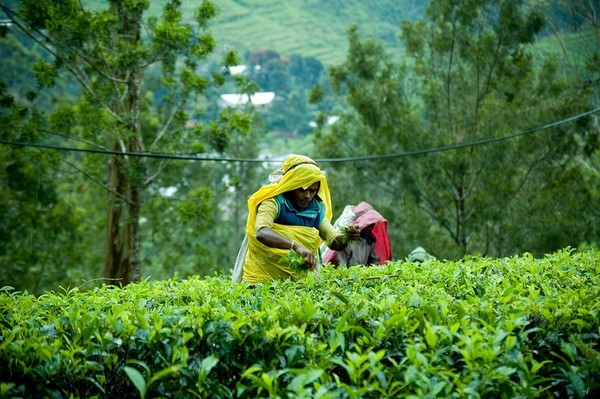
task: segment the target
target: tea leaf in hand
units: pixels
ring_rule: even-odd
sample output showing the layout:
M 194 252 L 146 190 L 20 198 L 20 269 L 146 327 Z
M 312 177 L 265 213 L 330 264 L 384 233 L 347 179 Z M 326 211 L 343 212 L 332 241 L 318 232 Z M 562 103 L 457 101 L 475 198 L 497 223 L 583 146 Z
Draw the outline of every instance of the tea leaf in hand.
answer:
M 297 252 L 293 249 L 290 249 L 286 256 L 282 257 L 277 263 L 282 264 L 289 263 L 290 268 L 295 271 L 300 271 L 305 269 L 304 265 L 305 261 L 304 257 Z
M 350 226 L 342 226 L 340 230 L 343 235 L 343 237 L 342 242 L 350 247 L 353 243 L 349 236 L 349 232 L 351 228 Z

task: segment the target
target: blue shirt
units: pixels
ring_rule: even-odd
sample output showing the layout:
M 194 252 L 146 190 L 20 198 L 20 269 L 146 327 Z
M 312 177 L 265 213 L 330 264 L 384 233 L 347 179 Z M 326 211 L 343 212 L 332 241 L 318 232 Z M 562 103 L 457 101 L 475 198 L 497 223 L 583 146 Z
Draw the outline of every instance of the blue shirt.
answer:
M 292 225 L 318 228 L 324 217 L 325 211 L 325 207 L 323 203 L 317 200 L 317 197 L 313 198 L 307 207 L 302 210 L 297 209 L 282 193 L 274 198 L 278 205 L 278 213 L 273 222 L 284 225 Z

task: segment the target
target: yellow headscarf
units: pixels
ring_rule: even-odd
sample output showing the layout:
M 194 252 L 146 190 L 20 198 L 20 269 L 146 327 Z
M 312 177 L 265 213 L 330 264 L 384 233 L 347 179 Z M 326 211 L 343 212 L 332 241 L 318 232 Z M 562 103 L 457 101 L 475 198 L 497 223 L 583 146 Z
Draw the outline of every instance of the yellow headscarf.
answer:
M 331 199 L 329 190 L 325 176 L 316 163 L 310 158 L 306 156 L 294 154 L 290 154 L 285 159 L 280 168 L 271 174 L 271 180 L 281 179 L 262 187 L 251 196 L 248 201 L 248 210 L 249 214 L 246 226 L 246 233 L 250 236 L 254 236 L 254 228 L 258 207 L 260 203 L 267 199 L 272 198 L 280 194 L 300 188 L 306 189 L 316 182 L 320 182 L 320 186 L 318 194 L 325 206 L 327 219 L 331 220 L 332 214 Z
M 248 250 L 244 266 L 244 278 L 251 282 L 258 282 L 280 277 L 293 277 L 293 272 L 285 265 L 278 264 L 278 260 L 287 255 L 287 250 L 276 249 L 267 247 L 256 239 L 255 232 L 255 224 L 258 207 L 261 202 L 278 195 L 301 187 L 306 189 L 316 182 L 320 182 L 318 195 L 325 205 L 325 217 L 330 221 L 332 216 L 331 197 L 325 176 L 314 160 L 302 155 L 290 154 L 284 161 L 280 168 L 273 172 L 270 176 L 271 183 L 262 187 L 251 196 L 248 201 L 248 218 L 246 226 L 246 232 L 248 239 Z M 315 229 L 299 226 L 274 226 L 275 231 L 303 245 L 315 254 L 321 241 Z

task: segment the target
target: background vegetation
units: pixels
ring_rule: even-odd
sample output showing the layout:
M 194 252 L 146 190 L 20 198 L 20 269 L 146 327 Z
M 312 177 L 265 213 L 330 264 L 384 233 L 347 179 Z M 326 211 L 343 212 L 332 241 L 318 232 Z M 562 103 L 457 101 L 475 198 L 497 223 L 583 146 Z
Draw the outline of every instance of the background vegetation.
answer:
M 1 1 L 6 22 L 0 26 L 0 121 L 2 125 L 0 151 L 0 283 L 36 293 L 106 277 L 108 212 L 127 207 L 118 226 L 127 226 L 136 212 L 127 201 L 107 201 L 107 195 L 130 193 L 131 184 L 115 191 L 106 169 L 110 158 L 101 151 L 143 148 L 118 146 L 139 129 L 144 145 L 160 138 L 151 151 L 170 156 L 129 163 L 121 172 L 132 182 L 144 182 L 139 193 L 139 261 L 141 278 L 163 279 L 230 271 L 243 236 L 247 199 L 286 153 L 295 152 L 318 158 L 385 156 L 378 160 L 342 163 L 322 160 L 332 188 L 335 216 L 347 205 L 367 200 L 389 219 L 394 258 L 402 259 L 419 244 L 441 259 L 460 259 L 470 254 L 500 257 L 528 252 L 538 256 L 569 246 L 580 248 L 597 247 L 600 194 L 598 28 L 592 3 L 574 1 L 522 2 L 494 0 L 452 1 L 222 1 L 200 16 L 194 10 L 203 3 L 167 1 L 82 2 L 93 14 L 82 14 L 79 2 L 61 2 L 62 9 L 55 9 L 52 1 Z M 123 80 L 142 66 L 138 125 L 131 129 L 99 112 L 71 68 L 86 72 L 105 106 L 120 98 Z M 220 94 L 275 91 L 275 101 L 266 109 L 222 110 L 218 105 Z M 385 158 L 392 155 L 509 136 L 595 110 L 573 121 L 501 142 L 419 156 Z M 140 17 L 140 47 L 134 47 L 112 21 L 125 13 L 101 13 L 110 4 L 123 4 Z M 97 151 L 100 153 L 51 150 L 27 146 L 25 142 Z M 234 162 L 201 161 L 177 156 L 240 159 Z M 231 75 L 235 63 L 247 65 L 247 75 Z M 88 67 L 92 64 L 110 67 L 102 73 Z M 329 115 L 341 117 L 332 127 L 326 122 Z M 126 282 L 131 275 L 109 276 Z
M 402 47 L 397 34 L 398 27 L 403 20 L 420 18 L 425 8 L 427 1 L 403 0 L 396 1 L 384 0 L 352 1 L 348 2 L 335 0 L 312 0 L 273 2 L 256 0 L 242 1 L 227 0 L 218 3 L 223 12 L 214 25 L 215 36 L 221 45 L 234 47 L 244 53 L 252 50 L 269 48 L 287 56 L 294 54 L 315 58 L 325 65 L 331 65 L 343 60 L 347 50 L 347 44 L 345 32 L 350 24 L 356 24 L 364 28 L 364 34 L 374 37 L 386 43 L 390 51 L 401 55 Z
M 597 231 L 594 223 L 590 229 L 578 222 L 581 215 L 595 216 L 596 187 L 570 183 L 595 174 L 597 162 L 585 152 L 598 146 L 597 119 L 586 119 L 504 141 L 494 141 L 593 109 L 598 100 L 597 67 L 589 68 L 583 63 L 573 67 L 571 79 L 552 55 L 535 60 L 529 50 L 544 27 L 543 9 L 527 8 L 525 2 L 478 2 L 477 13 L 465 6 L 451 6 L 446 1 L 432 1 L 424 18 L 416 22 L 404 21 L 402 31 L 407 55 L 403 62 L 395 62 L 377 40 L 361 39 L 357 29 L 349 33 L 350 48 L 345 62 L 330 69 L 331 86 L 346 104 L 339 122 L 317 134 L 322 140 L 319 149 L 326 157 L 355 155 L 358 148 L 375 158 L 368 162 L 344 164 L 335 171 L 344 177 L 333 179 L 335 183 L 352 181 L 351 187 L 364 187 L 364 197 L 386 206 L 385 214 L 392 220 L 392 229 L 410 231 L 403 236 L 412 242 L 401 251 L 409 251 L 420 243 L 437 254 L 453 258 L 475 253 L 497 256 L 529 249 L 538 255 L 553 250 L 559 242 L 588 243 L 596 241 Z M 459 148 L 407 158 L 385 158 L 386 154 L 410 153 L 449 146 Z M 488 145 L 467 145 L 486 140 Z M 341 196 L 353 196 L 347 189 Z

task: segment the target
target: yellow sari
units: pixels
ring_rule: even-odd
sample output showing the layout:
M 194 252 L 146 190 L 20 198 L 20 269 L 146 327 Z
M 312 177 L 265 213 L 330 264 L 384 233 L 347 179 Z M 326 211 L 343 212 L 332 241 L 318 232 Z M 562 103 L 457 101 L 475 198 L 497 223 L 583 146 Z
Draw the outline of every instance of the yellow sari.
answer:
M 289 250 L 283 249 L 271 248 L 258 241 L 255 234 L 255 224 L 258 207 L 261 202 L 278 195 L 301 187 L 306 189 L 316 182 L 320 182 L 318 194 L 325 206 L 325 217 L 330 220 L 332 216 L 330 195 L 326 179 L 324 174 L 312 159 L 301 155 L 292 154 L 285 158 L 283 165 L 271 176 L 276 176 L 279 180 L 262 187 L 249 198 L 248 203 L 249 214 L 246 226 L 247 243 L 248 247 L 243 268 L 243 279 L 251 283 L 261 282 L 281 278 L 295 278 L 299 272 L 292 271 L 288 263 L 278 263 L 281 258 L 285 257 Z M 283 225 L 274 223 L 272 229 L 277 233 L 304 246 L 316 255 L 321 241 L 318 230 L 311 227 Z

